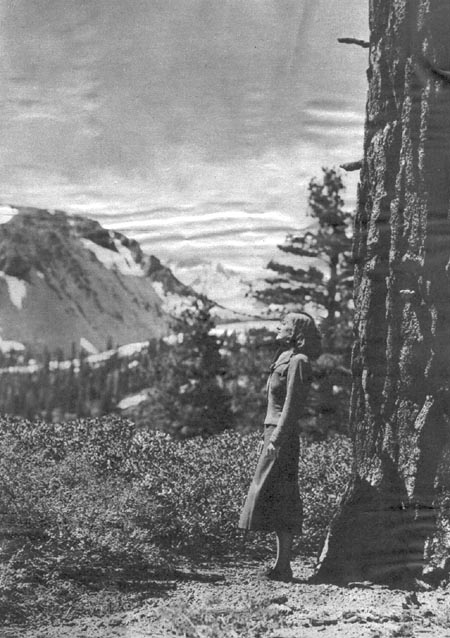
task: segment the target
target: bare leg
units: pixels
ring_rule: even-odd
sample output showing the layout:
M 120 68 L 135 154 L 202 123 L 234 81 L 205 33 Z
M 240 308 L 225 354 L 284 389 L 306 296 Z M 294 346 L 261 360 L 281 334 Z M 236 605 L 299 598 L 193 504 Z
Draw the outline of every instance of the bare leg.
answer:
M 283 531 L 276 532 L 277 538 L 277 554 L 276 563 L 274 569 L 284 572 L 290 569 L 291 554 L 292 550 L 293 538 L 293 534 L 289 532 Z

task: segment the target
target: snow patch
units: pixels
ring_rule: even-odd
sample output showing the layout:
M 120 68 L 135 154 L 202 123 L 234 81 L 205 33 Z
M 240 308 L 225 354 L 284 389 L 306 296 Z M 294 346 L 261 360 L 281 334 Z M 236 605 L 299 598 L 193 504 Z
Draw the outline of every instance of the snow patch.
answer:
M 11 366 L 3 368 L 0 368 L 0 375 L 7 374 L 32 374 L 38 372 L 42 369 L 41 365 L 37 363 L 24 366 L 16 365 L 18 366 Z
M 0 277 L 6 281 L 8 288 L 9 295 L 12 303 L 19 309 L 22 309 L 23 301 L 26 296 L 27 292 L 26 284 L 24 280 L 18 278 L 13 276 L 7 275 L 2 271 L 0 271 Z
M 116 354 L 116 350 L 110 349 L 112 350 L 103 351 L 97 354 L 92 354 L 86 357 L 86 361 L 91 365 L 95 366 L 102 363 L 106 361 L 112 357 Z
M 132 356 L 141 352 L 144 348 L 148 347 L 149 343 L 148 340 L 144 342 L 139 342 L 131 343 L 118 347 L 117 352 L 119 357 L 123 357 Z
M 233 322 L 218 324 L 209 333 L 216 336 L 222 336 L 228 334 L 236 333 L 243 344 L 246 340 L 246 333 L 251 330 L 264 329 L 268 330 L 270 332 L 276 333 L 276 328 L 279 323 L 279 319 L 257 319 L 245 321 Z
M 90 341 L 83 337 L 81 337 L 80 340 L 80 347 L 84 350 L 90 354 L 95 355 L 99 353 L 98 349 L 93 345 Z
M 192 297 L 179 295 L 173 293 L 167 292 L 161 282 L 153 281 L 152 285 L 156 293 L 160 298 L 162 302 L 162 309 L 169 314 L 174 315 L 179 315 L 184 311 L 192 307 Z
M 12 207 L 8 205 L 0 205 L 0 219 L 1 223 L 6 223 L 12 217 L 19 212 L 17 208 Z
M 52 370 L 69 370 L 72 366 L 74 370 L 79 370 L 79 360 L 67 360 L 59 361 L 51 360 L 49 363 L 49 369 Z
M 3 353 L 16 352 L 23 351 L 25 350 L 25 346 L 21 343 L 16 341 L 12 341 L 4 340 L 0 338 L 0 351 Z
M 148 391 L 144 390 L 137 394 L 128 396 L 123 399 L 117 404 L 117 408 L 121 410 L 126 410 L 137 406 L 148 399 Z
M 176 334 L 172 334 L 166 337 L 163 337 L 163 341 L 169 345 L 174 345 L 183 343 L 184 337 L 183 333 L 180 333 Z
M 166 292 L 164 288 L 162 283 L 157 281 L 152 282 L 152 284 L 155 291 L 160 298 L 164 300 L 166 297 Z
M 114 242 L 118 252 L 105 248 L 86 238 L 81 238 L 82 245 L 94 254 L 99 261 L 108 269 L 117 271 L 124 275 L 142 277 L 145 275 L 141 265 L 137 264 L 130 250 L 122 245 L 117 239 Z

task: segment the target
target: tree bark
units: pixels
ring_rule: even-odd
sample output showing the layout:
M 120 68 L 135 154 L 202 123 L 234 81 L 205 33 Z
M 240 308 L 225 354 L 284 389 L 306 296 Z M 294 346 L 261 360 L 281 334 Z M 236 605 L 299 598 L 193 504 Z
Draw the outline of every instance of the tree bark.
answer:
M 370 49 L 369 80 L 364 149 L 354 243 L 355 273 L 355 340 L 352 365 L 353 380 L 350 425 L 354 446 L 353 476 L 329 530 L 316 573 L 318 580 L 337 582 L 364 580 L 390 582 L 419 577 L 439 578 L 448 570 L 450 541 L 449 507 L 450 501 L 450 454 L 448 444 L 450 393 L 450 307 L 449 268 L 450 246 L 450 82 L 445 73 L 450 69 L 450 2 L 446 0 L 370 0 Z

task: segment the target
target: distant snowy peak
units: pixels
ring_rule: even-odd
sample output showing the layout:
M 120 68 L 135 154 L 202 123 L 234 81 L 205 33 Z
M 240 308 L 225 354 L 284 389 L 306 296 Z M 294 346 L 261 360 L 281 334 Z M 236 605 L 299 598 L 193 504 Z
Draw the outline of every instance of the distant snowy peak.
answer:
M 171 269 L 181 281 L 199 294 L 204 295 L 216 303 L 234 313 L 253 315 L 259 315 L 263 308 L 252 296 L 252 284 L 246 280 L 242 274 L 218 262 L 205 261 L 187 265 L 170 263 Z M 223 309 L 219 308 L 214 313 L 220 317 L 226 318 Z

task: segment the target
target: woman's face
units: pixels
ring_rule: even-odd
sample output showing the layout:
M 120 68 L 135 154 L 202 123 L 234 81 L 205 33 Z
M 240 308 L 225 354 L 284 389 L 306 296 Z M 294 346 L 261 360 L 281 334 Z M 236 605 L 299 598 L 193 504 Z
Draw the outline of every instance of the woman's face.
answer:
M 285 318 L 281 321 L 277 327 L 277 333 L 276 340 L 283 343 L 288 343 L 292 340 L 294 327 L 293 327 L 292 323 Z

